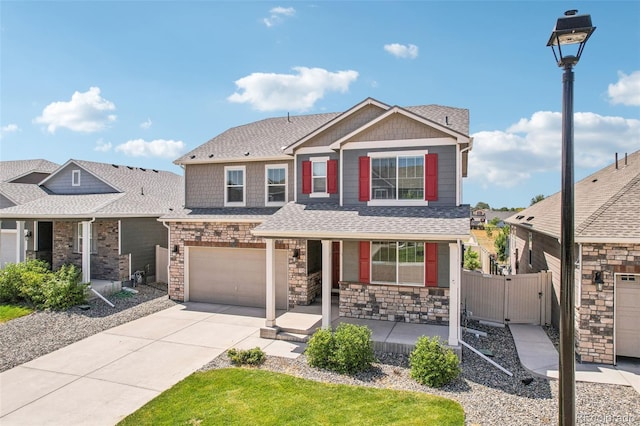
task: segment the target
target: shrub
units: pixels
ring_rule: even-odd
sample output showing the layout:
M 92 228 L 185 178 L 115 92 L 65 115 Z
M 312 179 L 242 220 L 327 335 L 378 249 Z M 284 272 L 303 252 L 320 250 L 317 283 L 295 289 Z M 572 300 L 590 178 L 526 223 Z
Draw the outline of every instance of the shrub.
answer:
M 56 272 L 49 271 L 47 262 L 32 260 L 25 263 L 7 265 L 0 273 L 0 302 L 15 303 L 27 303 L 39 309 L 50 309 L 63 310 L 80 303 L 86 300 L 87 284 L 80 284 L 80 271 L 73 265 L 63 266 Z
M 472 271 L 477 269 L 480 267 L 479 254 L 470 248 L 466 248 L 464 252 L 464 268 Z
M 375 360 L 371 335 L 371 331 L 368 327 L 342 323 L 337 328 L 334 333 L 326 329 L 317 330 L 310 340 L 306 352 L 308 361 L 311 366 L 330 370 L 345 374 L 352 374 L 369 369 Z
M 240 350 L 233 348 L 229 349 L 227 353 L 231 361 L 235 365 L 250 365 L 255 366 L 263 364 L 265 360 L 266 356 L 263 350 L 258 347 L 254 347 L 256 348 L 245 350 Z
M 461 371 L 458 358 L 452 350 L 448 348 L 441 342 L 439 337 L 430 338 L 426 336 L 421 336 L 418 340 L 415 348 L 410 355 L 410 376 L 419 383 L 421 384 L 439 388 L 453 380 L 459 375 Z

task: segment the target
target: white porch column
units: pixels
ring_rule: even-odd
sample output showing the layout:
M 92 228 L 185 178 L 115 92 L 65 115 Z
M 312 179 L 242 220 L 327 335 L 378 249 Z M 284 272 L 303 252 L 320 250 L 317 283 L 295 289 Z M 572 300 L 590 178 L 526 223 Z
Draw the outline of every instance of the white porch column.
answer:
M 26 248 L 25 225 L 25 221 L 16 221 L 16 263 L 25 262 L 26 254 Z
M 87 283 L 91 281 L 91 269 L 90 264 L 91 248 L 90 233 L 91 225 L 92 221 L 83 221 L 82 224 L 82 282 Z
M 450 297 L 449 304 L 449 331 L 448 344 L 451 346 L 458 346 L 460 337 L 460 324 L 461 282 L 460 284 L 461 277 L 460 250 L 461 252 L 460 241 L 449 244 L 449 256 L 450 274 L 449 293 Z
M 275 270 L 276 272 L 275 257 L 275 239 L 266 239 L 266 326 L 271 327 L 275 326 L 276 312 L 276 299 L 275 295 L 276 293 L 275 289 L 276 277 Z
M 322 328 L 327 329 L 331 327 L 331 298 L 332 276 L 332 240 L 322 240 Z

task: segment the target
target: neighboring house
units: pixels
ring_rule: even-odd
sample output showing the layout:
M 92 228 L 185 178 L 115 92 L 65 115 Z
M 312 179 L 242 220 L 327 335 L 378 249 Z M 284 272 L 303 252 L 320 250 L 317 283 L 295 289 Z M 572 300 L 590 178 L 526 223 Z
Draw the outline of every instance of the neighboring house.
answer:
M 432 105 L 401 108 L 369 98 L 344 112 L 273 118 L 231 128 L 175 161 L 185 169 L 185 209 L 161 218 L 170 226 L 170 297 L 174 299 L 266 307 L 266 326 L 275 326 L 275 310 L 309 304 L 321 297 L 323 327 L 330 325 L 332 292 L 339 295 L 340 316 L 417 323 L 449 323 L 449 344 L 458 346 L 461 242 L 469 238 L 469 205 L 461 205 L 462 178 L 466 176 L 467 156 L 473 140 L 468 136 L 468 110 Z
M 5 161 L 0 162 L 0 209 L 16 206 L 33 200 L 45 196 L 46 192 L 36 185 L 60 166 L 44 159 L 27 160 Z M 16 222 L 9 220 L 0 221 L 0 269 L 6 264 L 20 262 L 24 257 L 24 250 L 18 250 L 21 246 L 18 235 Z
M 55 269 L 68 262 L 82 268 L 83 281 L 98 280 L 127 281 L 134 271 L 155 271 L 155 245 L 167 247 L 168 230 L 156 219 L 174 209 L 182 209 L 184 181 L 181 176 L 165 171 L 77 160 L 71 159 L 40 181 L 37 187 L 46 194 L 33 200 L 0 210 L 0 220 L 16 220 L 18 235 L 25 235 L 18 240 L 25 258 L 19 260 L 38 258 L 45 260 Z
M 495 218 L 500 219 L 496 225 L 497 228 L 501 228 L 505 225 L 504 220 L 513 215 L 513 212 L 509 211 L 496 210 L 484 209 L 477 209 L 472 211 L 471 218 L 471 229 L 484 229 L 485 225 L 490 222 Z
M 636 151 L 623 160 L 614 163 L 575 184 L 575 244 L 576 353 L 582 362 L 616 364 L 616 356 L 640 357 L 640 329 L 637 323 L 640 316 L 640 225 L 637 218 L 640 207 L 640 151 Z M 511 255 L 513 272 L 526 273 L 544 270 L 552 271 L 554 292 L 553 298 L 552 321 L 557 328 L 559 320 L 560 280 L 560 236 L 561 212 L 560 193 L 556 193 L 511 217 L 507 221 L 511 226 Z

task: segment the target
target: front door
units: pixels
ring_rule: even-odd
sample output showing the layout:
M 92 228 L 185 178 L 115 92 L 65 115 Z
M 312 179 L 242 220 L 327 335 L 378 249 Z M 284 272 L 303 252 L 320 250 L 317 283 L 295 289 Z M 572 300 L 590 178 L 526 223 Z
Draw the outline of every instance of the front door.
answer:
M 49 222 L 37 221 L 37 245 L 36 258 L 44 261 L 48 263 L 51 268 L 52 264 L 53 230 L 53 223 Z

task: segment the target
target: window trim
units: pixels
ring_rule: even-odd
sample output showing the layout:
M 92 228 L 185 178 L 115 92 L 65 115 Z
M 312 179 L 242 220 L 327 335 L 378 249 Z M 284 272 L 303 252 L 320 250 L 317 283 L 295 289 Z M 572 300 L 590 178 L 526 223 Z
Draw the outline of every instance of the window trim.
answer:
M 243 166 L 224 166 L 224 207 L 245 207 L 247 199 L 247 181 L 246 166 L 242 165 Z M 228 172 L 232 171 L 242 171 L 243 175 L 243 179 L 242 190 L 243 200 L 240 202 L 228 201 L 228 187 L 229 189 Z M 239 187 L 238 185 L 233 187 Z
M 76 230 L 74 238 L 74 243 L 73 252 L 77 254 L 82 254 L 82 237 L 83 239 L 82 230 L 82 226 L 83 222 L 77 222 L 75 226 Z M 91 222 L 89 227 L 90 249 L 90 254 L 97 254 L 97 241 L 95 235 L 95 222 Z
M 325 156 L 321 157 L 310 157 L 308 161 L 310 161 L 311 165 L 311 193 L 307 194 L 311 198 L 326 198 L 330 197 L 330 193 L 328 191 L 328 166 L 327 164 L 330 159 L 330 156 Z M 325 183 L 325 192 L 315 192 L 314 177 L 313 171 L 314 169 L 314 163 L 324 163 L 325 167 L 325 177 L 324 175 Z
M 288 164 L 283 163 L 281 164 L 269 164 L 265 165 L 265 206 L 281 206 L 285 205 L 288 201 L 288 185 L 289 181 L 288 176 Z M 285 193 L 284 201 L 269 201 L 269 186 L 270 188 L 268 173 L 269 175 L 269 170 L 273 170 L 275 169 L 284 169 L 285 176 L 284 189 L 284 195 Z M 279 184 L 277 184 L 272 186 L 283 186 Z
M 369 199 L 367 202 L 367 206 L 425 206 L 429 205 L 424 196 L 426 190 L 425 185 L 425 174 L 426 162 L 425 157 L 429 152 L 426 150 L 410 150 L 408 151 L 392 151 L 370 152 L 366 154 L 370 161 L 369 172 Z M 399 157 L 419 157 L 423 158 L 423 171 L 422 182 L 423 196 L 419 199 L 405 200 L 397 198 L 398 196 L 397 186 L 399 169 L 397 166 Z M 396 199 L 373 199 L 373 168 L 371 160 L 374 158 L 395 158 L 396 162 Z
M 414 287 L 428 287 L 426 280 L 427 257 L 426 250 L 427 250 L 426 243 L 422 241 L 385 241 L 376 240 L 370 241 L 369 248 L 370 252 L 369 255 L 369 273 L 370 283 L 377 285 L 395 286 L 399 287 L 403 286 Z M 402 283 L 398 281 L 400 276 L 399 271 L 400 266 L 399 257 L 399 252 L 401 243 L 410 243 L 421 244 L 423 249 L 423 261 L 421 262 L 422 266 L 421 283 Z M 373 279 L 373 272 L 374 256 L 373 249 L 374 243 L 388 243 L 390 244 L 395 243 L 396 250 L 395 271 L 395 275 L 396 279 L 395 283 L 382 281 L 377 281 Z M 421 263 L 419 262 L 411 262 L 414 263 Z
M 73 170 L 72 171 L 72 176 L 71 174 L 72 180 L 71 178 L 71 183 L 73 187 L 81 186 L 81 170 L 79 169 L 75 169 Z

